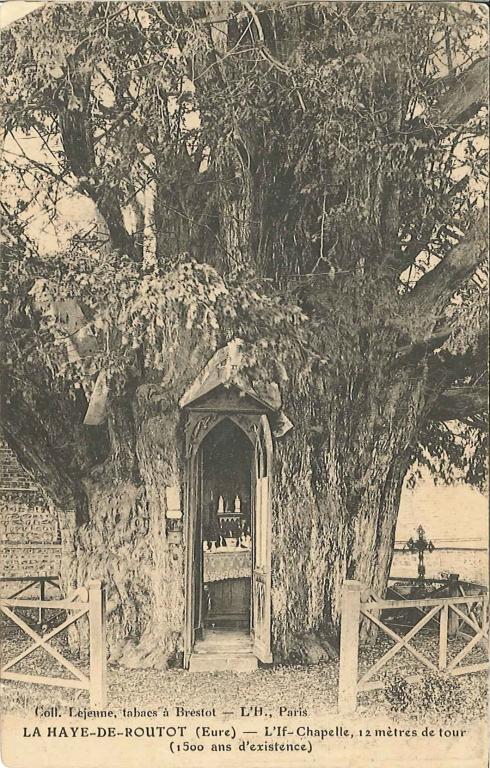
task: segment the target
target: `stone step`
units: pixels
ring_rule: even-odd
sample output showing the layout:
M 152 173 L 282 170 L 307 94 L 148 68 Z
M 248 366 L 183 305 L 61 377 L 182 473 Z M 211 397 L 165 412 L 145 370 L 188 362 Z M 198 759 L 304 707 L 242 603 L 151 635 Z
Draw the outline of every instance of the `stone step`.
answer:
M 220 648 L 224 650 L 234 650 L 238 648 L 251 648 L 252 643 L 250 639 L 245 639 L 241 641 L 236 640 L 234 641 L 225 641 L 218 639 L 214 638 L 211 638 L 196 642 L 196 647 L 211 647 L 211 646 Z
M 205 639 L 214 638 L 226 641 L 235 640 L 246 640 L 250 639 L 250 632 L 246 631 L 235 630 L 227 629 L 219 629 L 205 628 L 204 631 L 203 638 Z
M 198 646 L 195 647 L 193 652 L 200 656 L 204 654 L 218 656 L 249 656 L 252 652 L 252 647 L 249 645 L 243 648 L 223 648 L 218 645 L 212 645 L 201 648 Z
M 244 634 L 210 633 L 206 633 L 203 638 L 203 639 L 196 642 L 195 650 L 202 648 L 212 647 L 226 651 L 230 650 L 232 652 L 238 649 L 240 650 L 244 648 L 251 649 L 252 643 L 250 636 Z
M 190 659 L 189 671 L 194 672 L 217 672 L 222 671 L 245 672 L 252 672 L 258 668 L 257 658 L 250 652 L 237 654 L 237 653 L 226 654 L 222 653 L 193 653 Z

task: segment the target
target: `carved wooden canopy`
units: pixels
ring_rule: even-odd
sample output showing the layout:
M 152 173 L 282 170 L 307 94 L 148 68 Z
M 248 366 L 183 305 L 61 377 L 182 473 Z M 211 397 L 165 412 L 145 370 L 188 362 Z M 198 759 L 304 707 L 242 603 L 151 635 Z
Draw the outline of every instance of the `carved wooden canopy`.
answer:
M 210 418 L 215 424 L 226 415 L 236 422 L 247 432 L 257 420 L 249 417 L 264 415 L 268 416 L 273 434 L 280 438 L 294 426 L 281 410 L 281 400 L 279 388 L 275 382 L 256 384 L 245 375 L 240 365 L 240 345 L 236 342 L 231 342 L 226 346 L 216 352 L 179 401 L 180 406 L 188 412 L 186 428 L 186 441 L 188 451 Z
M 211 400 L 215 406 L 215 397 L 219 394 L 218 400 L 228 400 L 228 406 L 238 410 L 267 412 L 277 412 L 281 406 L 281 399 L 279 389 L 275 382 L 262 383 L 252 382 L 242 367 L 241 360 L 240 344 L 235 340 L 216 352 L 181 398 L 179 403 L 181 407 L 201 408 L 212 411 Z

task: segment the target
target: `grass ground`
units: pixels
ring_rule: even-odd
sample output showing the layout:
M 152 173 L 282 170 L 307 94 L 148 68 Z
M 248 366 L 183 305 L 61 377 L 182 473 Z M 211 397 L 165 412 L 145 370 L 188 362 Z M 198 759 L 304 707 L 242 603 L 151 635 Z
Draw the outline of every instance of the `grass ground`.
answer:
M 129 670 L 113 667 L 108 668 L 108 707 L 118 711 L 129 706 L 143 710 L 180 705 L 194 709 L 216 707 L 217 714 L 236 710 L 238 705 L 262 706 L 267 710 L 276 710 L 280 707 L 307 708 L 308 714 L 335 713 L 337 704 L 338 661 L 327 661 L 311 666 L 278 666 L 249 673 L 192 673 L 177 669 L 163 671 L 147 670 Z M 404 719 L 421 721 L 435 717 L 451 720 L 456 713 L 459 720 L 468 722 L 485 717 L 487 705 L 487 674 L 480 672 L 452 678 L 433 692 L 433 683 L 407 705 L 405 693 L 400 699 L 398 688 L 388 699 L 383 690 L 360 694 L 358 711 L 361 716 L 392 714 L 396 719 L 403 710 Z M 3 710 L 32 712 L 36 706 L 73 705 L 89 706 L 88 692 L 9 681 L 3 683 L 2 706 Z M 383 668 L 382 677 L 393 687 L 393 681 L 425 670 L 406 650 L 402 650 Z M 15 670 L 33 674 L 56 675 L 60 673 L 59 664 L 42 649 L 38 648 L 17 666 Z M 393 645 L 391 641 L 380 637 L 374 646 L 361 649 L 359 665 L 361 675 Z M 1 646 L 4 663 L 32 643 L 21 633 L 13 630 L 5 636 Z M 435 661 L 438 649 L 438 633 L 428 631 L 417 635 L 412 644 L 430 660 Z M 469 638 L 457 638 L 450 643 L 448 655 L 452 659 L 466 643 Z M 478 646 L 464 663 L 475 663 L 485 658 L 485 651 Z M 61 637 L 54 645 L 70 659 L 66 643 Z

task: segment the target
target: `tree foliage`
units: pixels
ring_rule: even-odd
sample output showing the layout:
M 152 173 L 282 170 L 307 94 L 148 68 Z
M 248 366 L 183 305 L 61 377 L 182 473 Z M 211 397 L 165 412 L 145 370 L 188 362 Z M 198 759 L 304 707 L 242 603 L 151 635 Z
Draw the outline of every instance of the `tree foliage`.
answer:
M 105 370 L 113 398 L 130 382 L 173 377 L 184 337 L 204 343 L 209 353 L 235 336 L 243 339 L 254 374 L 281 381 L 286 389 L 310 402 L 311 429 L 322 431 L 321 416 L 313 403 L 330 391 L 344 392 L 355 410 L 370 382 L 401 376 L 423 377 L 430 396 L 411 447 L 412 456 L 452 476 L 454 466 L 481 485 L 484 368 L 485 244 L 481 210 L 486 191 L 485 22 L 477 8 L 451 4 L 291 3 L 108 3 L 50 4 L 4 31 L 2 49 L 4 131 L 6 144 L 2 174 L 8 192 L 2 205 L 6 223 L 4 308 L 6 357 L 15 400 L 37 385 L 77 403 L 79 421 L 97 374 Z M 87 213 L 87 221 L 57 254 L 39 253 L 32 234 L 41 210 L 61 229 L 57 208 L 65 195 Z M 76 299 L 95 344 L 90 362 L 66 355 L 66 329 L 42 305 L 44 300 Z

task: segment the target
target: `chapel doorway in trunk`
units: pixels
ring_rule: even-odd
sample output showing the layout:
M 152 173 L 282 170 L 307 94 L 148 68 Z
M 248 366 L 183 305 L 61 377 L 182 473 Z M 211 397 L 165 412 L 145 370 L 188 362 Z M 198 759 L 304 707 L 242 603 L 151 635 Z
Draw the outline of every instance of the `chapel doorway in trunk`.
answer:
M 216 660 L 226 657 L 226 668 L 236 668 L 248 656 L 255 661 L 271 662 L 271 540 L 270 479 L 272 463 L 272 439 L 267 415 L 256 413 L 197 413 L 190 414 L 196 441 L 189 451 L 186 538 L 187 544 L 186 613 L 184 664 L 192 669 L 212 669 L 213 653 Z
M 271 642 L 271 579 L 273 450 L 272 423 L 275 439 L 282 438 L 293 426 L 282 410 L 279 388 L 275 382 L 252 381 L 242 341 L 236 338 L 214 354 L 179 400 L 183 413 L 182 423 L 185 451 L 184 540 L 186 553 L 185 570 L 184 667 L 197 671 L 228 669 L 247 671 L 257 666 L 257 661 L 272 663 Z M 225 566 L 225 554 L 230 561 L 229 570 Z
M 250 631 L 253 532 L 251 503 L 253 488 L 252 465 L 253 447 L 245 433 L 231 419 L 223 419 L 209 432 L 201 443 L 202 461 L 202 487 L 200 525 L 196 530 L 196 549 L 202 549 L 201 567 L 195 570 L 196 594 L 201 591 L 199 626 L 205 629 Z

